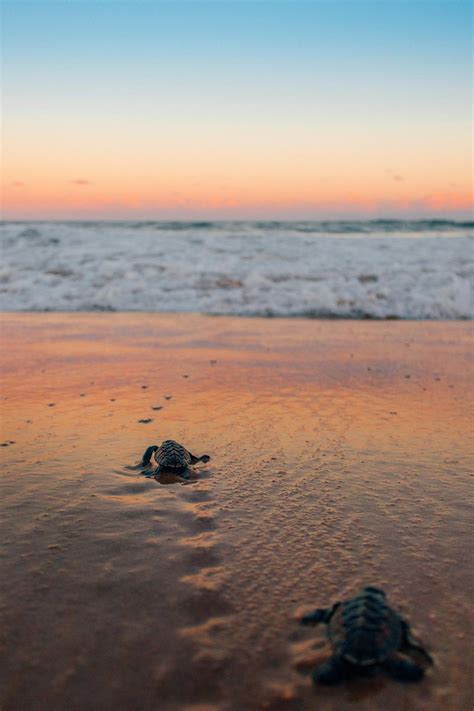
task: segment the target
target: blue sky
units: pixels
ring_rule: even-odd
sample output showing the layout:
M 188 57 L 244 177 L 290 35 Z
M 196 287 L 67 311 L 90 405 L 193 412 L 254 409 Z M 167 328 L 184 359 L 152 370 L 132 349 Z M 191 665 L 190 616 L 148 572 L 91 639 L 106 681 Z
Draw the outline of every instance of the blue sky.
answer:
M 4 141 L 7 202 L 13 212 L 53 211 L 71 199 L 71 215 L 97 204 L 98 215 L 116 205 L 151 216 L 169 209 L 172 215 L 213 213 L 272 214 L 272 210 L 296 217 L 325 211 L 370 210 L 429 211 L 434 203 L 464 213 L 470 187 L 471 57 L 471 4 L 467 2 L 402 1 L 250 2 L 161 2 L 113 0 L 59 2 L 7 0 L 3 4 Z M 95 186 L 87 195 L 67 197 L 61 186 L 78 179 Z M 116 177 L 127 165 L 137 186 Z M 387 176 L 400 175 L 395 195 Z M 215 197 L 218 186 L 225 186 L 221 206 Z M 357 187 L 365 180 L 367 204 Z M 379 190 L 383 174 L 388 185 Z

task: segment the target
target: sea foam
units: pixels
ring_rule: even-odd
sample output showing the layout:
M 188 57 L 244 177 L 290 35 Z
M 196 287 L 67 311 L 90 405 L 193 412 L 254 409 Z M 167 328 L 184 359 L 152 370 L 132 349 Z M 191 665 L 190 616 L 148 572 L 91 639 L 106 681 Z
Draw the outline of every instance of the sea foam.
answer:
M 2 223 L 2 262 L 0 274 L 0 306 L 1 310 L 110 311 L 202 312 L 210 314 L 350 318 L 461 319 L 473 318 L 471 293 L 474 271 L 474 224 L 438 221 L 375 221 L 367 222 L 234 222 L 220 223 L 136 222 L 132 223 L 80 222 Z

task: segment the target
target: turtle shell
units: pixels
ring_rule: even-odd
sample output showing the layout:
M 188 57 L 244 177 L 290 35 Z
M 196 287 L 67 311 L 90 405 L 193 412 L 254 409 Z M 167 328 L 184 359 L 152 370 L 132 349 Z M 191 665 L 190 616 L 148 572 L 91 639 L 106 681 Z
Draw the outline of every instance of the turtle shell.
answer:
M 181 472 L 187 469 L 191 462 L 191 455 L 182 445 L 172 440 L 167 440 L 163 442 L 154 455 L 155 460 L 159 468 L 170 471 Z
M 364 666 L 374 665 L 383 662 L 394 652 L 399 649 L 402 636 L 402 629 L 399 616 L 387 605 L 384 593 L 374 588 L 365 588 L 359 595 L 338 605 L 329 622 L 328 633 L 331 644 L 336 654 L 353 664 Z

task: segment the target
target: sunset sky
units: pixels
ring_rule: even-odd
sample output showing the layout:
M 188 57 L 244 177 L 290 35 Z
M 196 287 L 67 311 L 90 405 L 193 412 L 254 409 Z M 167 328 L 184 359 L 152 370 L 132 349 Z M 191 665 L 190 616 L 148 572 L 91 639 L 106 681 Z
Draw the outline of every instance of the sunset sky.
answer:
M 3 217 L 7 219 L 282 219 L 404 217 L 468 218 L 472 202 L 471 3 L 455 1 L 378 0 L 272 1 L 168 2 L 140 0 L 3 1 Z

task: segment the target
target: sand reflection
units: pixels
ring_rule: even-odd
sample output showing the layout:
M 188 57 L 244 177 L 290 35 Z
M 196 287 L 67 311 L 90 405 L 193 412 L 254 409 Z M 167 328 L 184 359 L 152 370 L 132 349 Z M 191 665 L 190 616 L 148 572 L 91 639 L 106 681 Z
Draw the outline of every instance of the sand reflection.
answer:
M 24 315 L 3 316 L 3 399 L 1 496 L 3 505 L 1 576 L 4 598 L 0 619 L 3 636 L 0 695 L 2 708 L 145 708 L 176 711 L 187 708 L 244 709 L 372 709 L 376 707 L 421 709 L 468 708 L 471 700 L 469 619 L 470 492 L 472 399 L 469 389 L 469 330 L 465 324 L 290 322 L 145 315 Z M 337 690 L 313 690 L 307 671 L 328 652 L 323 629 L 308 636 L 296 624 L 297 613 L 305 607 L 326 606 L 366 584 L 375 582 L 388 590 L 392 604 L 406 614 L 436 660 L 424 683 L 409 688 L 385 678 L 357 680 Z M 192 451 L 209 451 L 213 464 L 191 469 L 189 482 L 162 474 L 158 483 L 133 466 L 149 444 L 175 438 Z

